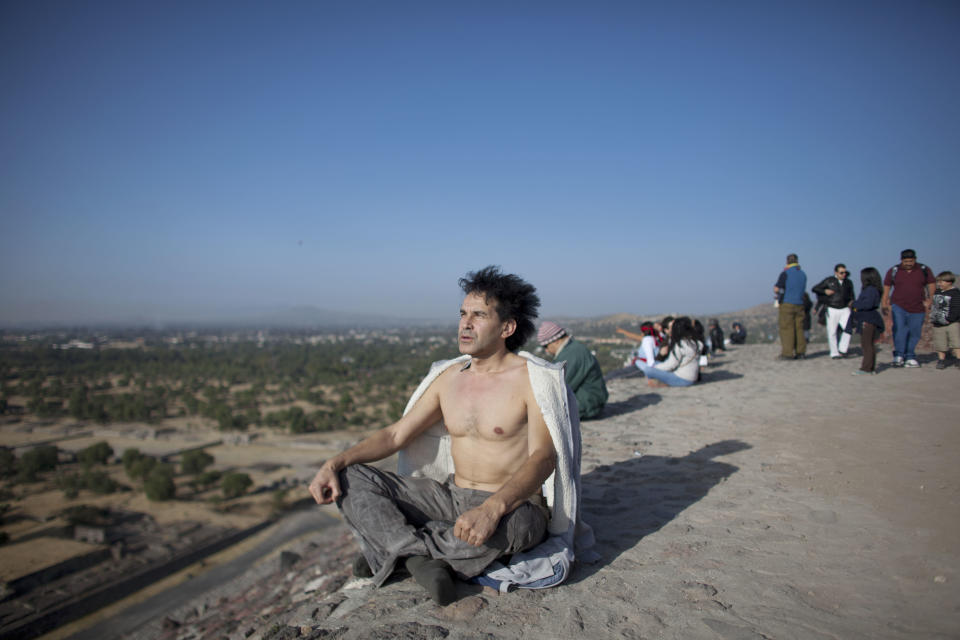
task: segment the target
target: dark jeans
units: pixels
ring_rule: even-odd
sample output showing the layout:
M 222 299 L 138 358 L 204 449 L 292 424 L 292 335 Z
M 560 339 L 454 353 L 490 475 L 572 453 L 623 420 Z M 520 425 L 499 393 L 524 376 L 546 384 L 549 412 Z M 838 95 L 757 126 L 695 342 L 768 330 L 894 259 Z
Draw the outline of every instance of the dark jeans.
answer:
M 861 329 L 861 347 L 863 354 L 861 368 L 864 371 L 874 371 L 876 360 L 876 348 L 874 342 L 877 327 L 869 322 L 863 322 Z
M 374 573 L 374 582 L 378 587 L 389 577 L 398 559 L 413 556 L 423 556 L 444 560 L 461 579 L 477 576 L 492 562 L 502 555 L 515 553 L 533 547 L 545 538 L 547 523 L 547 509 L 529 501 L 502 517 L 495 532 L 483 545 L 476 547 L 454 536 L 454 523 L 461 514 L 479 506 L 492 494 L 488 492 L 461 488 L 454 484 L 452 474 L 444 484 L 429 478 L 406 477 L 358 463 L 347 467 L 338 474 L 343 493 L 337 504 L 358 539 L 363 554 Z
M 915 359 L 915 348 L 920 339 L 926 313 L 909 313 L 894 303 L 891 307 L 893 326 L 894 356 L 901 356 L 906 360 Z

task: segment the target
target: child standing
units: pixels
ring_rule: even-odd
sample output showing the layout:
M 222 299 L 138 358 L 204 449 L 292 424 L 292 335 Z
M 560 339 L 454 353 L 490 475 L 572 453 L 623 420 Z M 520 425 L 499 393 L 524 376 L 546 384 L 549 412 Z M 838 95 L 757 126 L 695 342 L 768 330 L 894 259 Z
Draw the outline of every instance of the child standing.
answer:
M 861 333 L 861 347 L 863 355 L 860 369 L 854 371 L 852 375 L 864 375 L 875 374 L 876 352 L 874 341 L 876 337 L 882 335 L 884 331 L 884 322 L 878 310 L 881 300 L 882 281 L 878 269 L 871 267 L 867 267 L 862 270 L 860 275 L 862 288 L 859 296 L 852 304 L 852 312 L 846 329 L 849 333 L 855 328 Z
M 955 286 L 955 275 L 949 271 L 943 271 L 936 278 L 937 289 L 933 297 L 930 315 L 933 326 L 933 344 L 938 356 L 937 369 L 946 369 L 948 352 L 952 349 L 954 357 L 960 359 L 960 293 Z

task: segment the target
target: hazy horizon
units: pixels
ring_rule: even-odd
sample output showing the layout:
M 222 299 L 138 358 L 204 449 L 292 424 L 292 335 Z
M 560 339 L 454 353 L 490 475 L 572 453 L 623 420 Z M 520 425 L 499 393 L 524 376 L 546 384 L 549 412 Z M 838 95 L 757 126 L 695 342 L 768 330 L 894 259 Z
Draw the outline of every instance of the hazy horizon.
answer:
M 74 328 L 104 328 L 133 329 L 146 327 L 168 329 L 185 327 L 230 328 L 274 328 L 279 329 L 347 327 L 355 324 L 362 327 L 397 328 L 440 326 L 456 326 L 457 317 L 393 316 L 337 309 L 302 306 L 270 311 L 249 309 L 232 313 L 205 315 L 162 316 L 76 316 L 72 319 L 58 320 L 19 321 L 11 322 L 0 320 L 0 330 L 54 330 Z M 623 314 L 652 317 L 670 314 L 684 313 L 697 317 L 728 314 L 746 311 L 764 303 L 758 303 L 741 309 L 713 309 L 697 313 L 688 310 L 664 309 L 635 312 L 621 311 L 602 312 L 590 315 L 548 314 L 541 313 L 536 323 L 546 319 L 576 321 L 588 321 Z M 315 314 L 317 321 L 308 320 L 309 314 Z
M 307 306 L 400 318 L 457 318 L 459 276 L 493 263 L 530 281 L 541 293 L 543 317 L 583 317 L 670 309 L 695 315 L 747 308 L 769 299 L 786 253 L 797 252 L 812 286 L 843 261 L 855 276 L 866 265 L 886 270 L 908 246 L 933 270 L 958 269 L 956 220 L 960 195 L 960 128 L 955 124 L 960 95 L 960 3 L 930 0 L 910 3 L 736 2 L 468 5 L 432 2 L 343 4 L 294 0 L 279 3 L 57 1 L 0 3 L 0 325 L 59 324 L 125 318 L 170 322 Z

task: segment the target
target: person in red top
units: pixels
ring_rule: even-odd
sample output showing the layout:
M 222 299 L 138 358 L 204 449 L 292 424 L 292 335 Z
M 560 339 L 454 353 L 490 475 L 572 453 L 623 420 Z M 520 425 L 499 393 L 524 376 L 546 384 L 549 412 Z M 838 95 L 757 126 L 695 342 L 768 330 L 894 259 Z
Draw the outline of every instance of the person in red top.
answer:
M 917 262 L 915 250 L 906 249 L 901 252 L 901 262 L 887 271 L 883 284 L 883 292 L 881 305 L 884 310 L 891 310 L 893 322 L 894 357 L 893 366 L 915 368 L 920 366 L 915 355 L 915 348 L 921 336 L 923 322 L 932 301 L 935 288 L 935 279 L 930 268 Z

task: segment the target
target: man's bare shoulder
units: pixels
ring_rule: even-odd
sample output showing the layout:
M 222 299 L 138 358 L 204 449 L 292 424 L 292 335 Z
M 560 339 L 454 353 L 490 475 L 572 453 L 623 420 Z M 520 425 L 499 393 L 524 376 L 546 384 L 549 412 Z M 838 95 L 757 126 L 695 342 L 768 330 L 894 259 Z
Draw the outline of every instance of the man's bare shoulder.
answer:
M 494 369 L 486 369 L 477 366 L 471 361 L 453 366 L 444 371 L 434 383 L 435 392 L 441 397 L 441 401 L 458 402 L 465 400 L 465 396 L 489 401 L 501 397 L 506 401 L 510 398 L 525 398 L 532 392 L 527 369 L 527 360 L 521 357 L 511 354 Z

